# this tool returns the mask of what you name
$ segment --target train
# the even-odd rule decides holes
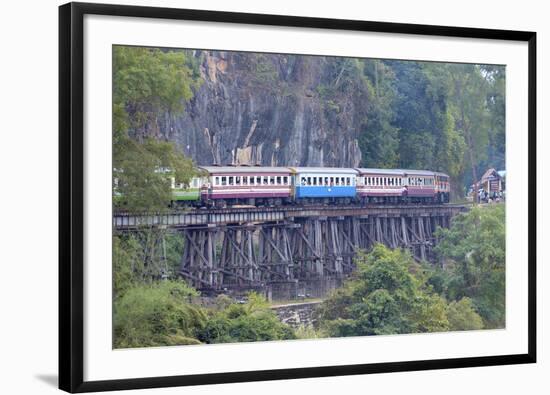
[[[314,167],[232,166],[198,166],[201,176],[192,178],[189,185],[177,184],[172,176],[171,180],[174,206],[184,206],[214,208],[220,208],[240,206],[267,206],[327,204],[331,205],[368,204],[441,204],[449,202],[450,188],[449,176],[445,173],[425,170],[354,168]]]

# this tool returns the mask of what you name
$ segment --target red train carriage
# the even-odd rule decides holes
[[[435,177],[434,172],[422,170],[404,170],[404,182],[406,186],[406,192],[407,200],[413,202],[421,202],[423,203],[435,201],[436,192]]]
[[[380,202],[397,203],[401,202],[406,191],[403,179],[405,174],[403,170],[383,169],[356,168],[358,174],[357,183],[357,195],[361,202],[366,203],[376,203]]]
[[[203,166],[199,168],[208,173],[208,180],[201,189],[201,200],[208,206],[224,207],[228,205],[278,205],[289,202],[291,198],[291,186],[292,182],[290,169],[282,167],[212,166]]]
[[[450,186],[449,177],[447,174],[439,172],[435,172],[435,186],[436,202],[447,203],[450,201]]]

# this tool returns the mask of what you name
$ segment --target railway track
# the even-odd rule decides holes
[[[405,215],[418,216],[436,216],[449,214],[453,215],[459,212],[467,210],[466,205],[456,204],[449,204],[417,205],[413,204],[403,205],[373,205],[319,205],[297,206],[251,207],[234,207],[219,209],[198,209],[170,211],[159,213],[137,213],[115,212],[113,216],[113,227],[120,230],[151,226],[173,227],[173,228],[193,226],[211,226],[229,224],[255,223],[281,221],[309,217],[366,217],[370,215],[383,216],[401,216]]]

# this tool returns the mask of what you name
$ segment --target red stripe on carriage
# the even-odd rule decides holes
[[[290,193],[280,193],[276,192],[272,193],[261,193],[253,192],[251,193],[213,193],[208,195],[209,198],[214,199],[240,198],[273,198],[282,197],[280,198],[290,197]]]

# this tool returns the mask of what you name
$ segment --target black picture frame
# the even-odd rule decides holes
[[[69,392],[84,392],[256,381],[392,372],[531,363],[536,362],[536,70],[536,33],[532,32],[377,22],[226,12],[118,5],[79,3],[69,3],[59,7],[59,388]],[[528,42],[528,188],[529,192],[528,207],[529,254],[528,259],[528,352],[523,354],[381,363],[271,370],[140,378],[100,381],[84,381],[83,318],[84,314],[83,295],[84,278],[83,265],[84,206],[83,183],[84,170],[83,101],[83,57],[84,43],[83,18],[87,14],[246,24],[288,27],[298,27],[421,35]]]

